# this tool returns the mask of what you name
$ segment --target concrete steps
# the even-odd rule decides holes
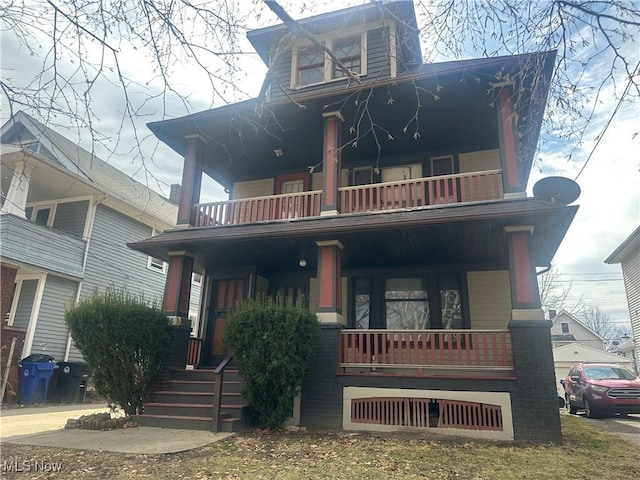
[[[213,406],[215,398],[215,378],[212,370],[185,370],[171,369],[169,373],[168,380],[164,381],[161,389],[154,392],[151,397],[150,401],[145,402],[145,409],[143,414],[136,416],[136,422],[143,426],[205,430],[213,430],[214,426],[213,417]],[[229,370],[225,372],[222,390],[222,400],[220,412],[220,431],[232,432],[242,430],[246,425],[242,412],[246,404],[240,392],[243,386],[236,370]]]

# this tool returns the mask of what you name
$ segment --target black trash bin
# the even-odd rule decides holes
[[[74,362],[57,362],[55,368],[55,385],[53,394],[50,398],[63,403],[84,403],[85,399],[87,383],[91,374],[91,368],[86,363]]]
[[[47,392],[49,388],[49,383],[53,373],[55,365],[55,361],[54,357],[43,354],[33,354],[26,357],[19,362],[20,382],[20,390],[21,400],[23,404],[40,403],[44,403],[47,398]]]

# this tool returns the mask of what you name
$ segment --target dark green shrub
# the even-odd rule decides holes
[[[224,335],[224,344],[234,352],[234,358],[240,374],[245,382],[243,395],[247,401],[249,418],[256,424],[269,428],[278,428],[292,413],[291,409],[294,397],[298,394],[306,374],[319,331],[319,325],[316,315],[306,310],[287,304],[280,299],[259,299],[246,301],[230,312]]]
[[[143,399],[162,370],[163,362],[168,356],[171,349],[169,320],[158,308],[122,290],[108,289],[105,294],[95,293],[77,304],[70,306],[65,314],[65,320],[77,347],[93,370],[93,381],[97,392],[122,408],[128,416],[142,413]]]

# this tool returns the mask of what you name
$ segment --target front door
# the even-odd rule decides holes
[[[204,365],[209,367],[216,366],[223,360],[226,355],[222,345],[222,340],[226,324],[227,317],[229,310],[239,302],[245,295],[245,279],[229,279],[227,280],[216,280],[213,284],[212,307],[206,336]]]

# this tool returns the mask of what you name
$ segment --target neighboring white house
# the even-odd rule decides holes
[[[635,361],[636,371],[640,371],[640,226],[619,245],[605,261],[608,264],[621,264],[625,287],[630,318],[632,327],[633,343],[633,357]]]
[[[125,287],[130,292],[160,303],[164,291],[167,267],[163,262],[128,248],[126,243],[139,241],[176,225],[177,205],[131,178],[23,112],[19,112],[1,128],[2,204],[0,219],[2,288],[3,344],[15,337],[18,341],[12,363],[34,352],[44,352],[60,360],[82,360],[81,354],[74,347],[63,319],[65,306],[105,287]],[[192,290],[192,311],[196,316],[200,289],[197,283]]]
[[[591,362],[592,363],[617,363],[632,370],[632,360],[628,358],[578,343],[573,343],[562,346],[553,349],[554,366],[556,374],[557,381],[565,378],[571,366],[577,363]]]
[[[550,314],[552,323],[551,332],[551,339],[554,348],[569,344],[578,343],[603,351],[605,350],[605,338],[594,331],[572,314],[562,310],[554,316],[551,309]]]

